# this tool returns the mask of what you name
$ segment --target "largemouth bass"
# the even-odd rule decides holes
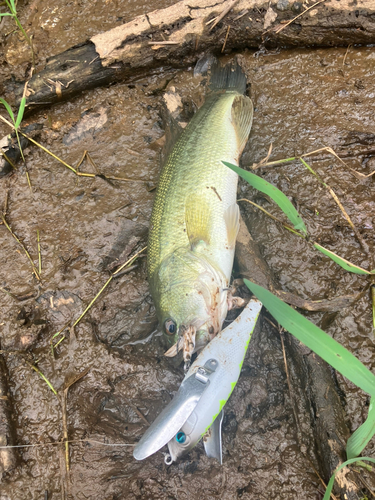
[[[180,136],[162,170],[155,199],[151,218],[148,248],[148,272],[151,291],[159,321],[166,337],[172,346],[167,352],[166,356],[174,356],[182,349],[186,369],[193,353],[203,347],[220,331],[228,310],[233,305],[228,290],[234,258],[235,243],[239,227],[239,209],[236,203],[238,175],[223,165],[222,160],[237,164],[247,141],[252,124],[253,110],[252,100],[244,95],[246,87],[246,78],[239,65],[213,66],[211,73],[210,86],[211,90],[204,103]]]

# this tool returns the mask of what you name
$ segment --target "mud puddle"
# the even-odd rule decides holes
[[[88,373],[69,389],[67,399],[67,427],[70,444],[70,472],[67,476],[63,444],[19,449],[19,466],[2,481],[0,499],[84,498],[97,499],[216,499],[322,498],[323,489],[314,469],[319,465],[313,442],[301,449],[288,388],[279,334],[267,322],[253,339],[239,382],[226,407],[224,423],[224,466],[207,459],[200,445],[179,463],[165,467],[162,452],[140,463],[132,458],[132,445],[176,392],[183,374],[164,357],[160,337],[150,335],[158,328],[146,279],[145,257],[141,257],[133,271],[113,281],[88,313],[51,354],[51,336],[79,316],[107,280],[110,268],[145,246],[164,133],[161,115],[162,89],[174,91],[181,97],[186,118],[203,102],[205,80],[193,78],[192,69],[145,78],[130,86],[121,84],[88,92],[69,102],[38,112],[31,120],[45,125],[39,141],[73,166],[87,149],[99,171],[107,176],[129,178],[135,181],[88,179],[78,177],[36,147],[25,150],[32,187],[31,193],[24,170],[0,180],[1,205],[8,194],[7,220],[37,263],[37,229],[40,235],[42,263],[41,283],[34,278],[29,262],[5,227],[1,225],[0,286],[15,295],[20,301],[2,292],[0,339],[9,372],[17,444],[59,443],[64,438],[61,399],[65,387],[74,377],[88,369]],[[374,170],[374,49],[353,47],[346,49],[297,50],[263,54],[243,53],[240,59],[247,73],[255,108],[253,129],[241,163],[244,167],[260,161],[273,143],[272,159],[284,158],[330,146],[354,169],[365,174]],[[325,188],[299,163],[259,169],[258,173],[281,189],[294,201],[315,240],[360,266],[373,270],[374,226],[374,178],[360,181],[325,151],[309,163],[336,192],[371,251],[365,256],[353,233]],[[256,209],[241,201],[241,211],[270,268],[283,289],[313,300],[360,292],[367,283],[364,277],[348,274]],[[34,32],[40,60],[126,20],[117,18],[118,11],[137,16],[139,6],[128,2],[98,2],[93,8],[99,15],[87,24],[87,2],[74,3],[78,17],[74,20],[68,3],[53,19],[54,2],[44,7],[35,1],[36,11],[21,10],[21,18]],[[367,293],[357,303],[337,313],[309,313],[309,317],[355,354],[370,369],[374,368],[374,348],[369,297]],[[367,413],[366,396],[337,374],[337,382],[351,431],[355,430]],[[278,215],[268,201],[241,182],[238,197],[252,200]],[[18,71],[25,69],[14,39],[6,38],[4,55],[11,64],[10,51],[14,49]],[[57,397],[28,364],[36,364],[57,391]],[[91,162],[84,162],[81,171],[95,172]],[[309,427],[310,415],[301,415],[302,426]],[[374,453],[373,439],[365,450],[366,456]],[[81,440],[123,444],[116,447]],[[374,477],[368,473],[365,480],[374,487]],[[9,131],[1,124],[1,137]],[[3,66],[4,79],[11,70]],[[136,342],[150,336],[148,343]]]

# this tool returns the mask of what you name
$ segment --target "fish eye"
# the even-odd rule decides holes
[[[176,434],[176,441],[181,444],[185,443],[186,439],[186,434],[183,432],[181,431]]]
[[[167,319],[164,324],[165,332],[169,335],[173,335],[175,334],[177,330],[177,326],[175,322],[171,319]]]

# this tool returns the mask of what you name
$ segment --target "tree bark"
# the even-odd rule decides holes
[[[297,17],[303,3],[284,0],[242,0],[235,2],[228,0],[220,2],[213,0],[183,0],[167,8],[137,17],[133,21],[95,36],[89,41],[50,58],[43,70],[33,76],[29,83],[28,111],[68,99],[82,91],[121,80],[130,81],[147,70],[160,67],[185,67],[195,63],[203,53],[209,51],[218,54],[237,50],[293,46],[325,46],[375,43],[375,2],[371,0],[323,0]],[[19,103],[23,90],[24,82],[7,81],[5,85],[6,94],[13,94],[13,102]],[[215,25],[208,23],[233,4],[233,8]]]

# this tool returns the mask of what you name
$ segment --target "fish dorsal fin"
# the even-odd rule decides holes
[[[234,248],[236,240],[240,225],[239,222],[240,213],[237,203],[234,203],[227,208],[224,213],[224,219],[226,224],[228,244],[230,248]]]
[[[231,115],[232,122],[235,129],[238,142],[239,149],[241,154],[245,146],[249,136],[252,124],[253,118],[253,104],[250,98],[242,95],[237,95],[234,99],[232,104]]]
[[[187,234],[192,250],[200,243],[204,242],[207,246],[210,242],[210,227],[209,225],[211,217],[211,212],[210,207],[206,199],[200,196],[193,196],[186,201],[185,212],[185,221]]]

